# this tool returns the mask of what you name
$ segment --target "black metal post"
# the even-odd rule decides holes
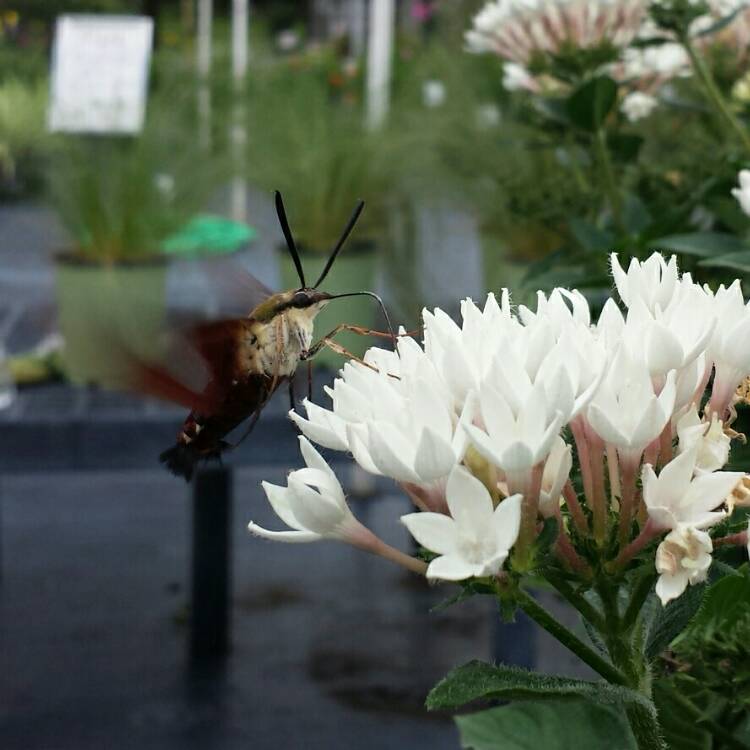
[[[230,643],[231,575],[231,504],[232,477],[231,469],[224,467],[211,467],[199,471],[194,478],[192,532],[191,611],[190,656],[197,659],[225,656],[228,652]]]

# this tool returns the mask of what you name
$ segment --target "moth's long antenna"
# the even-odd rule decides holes
[[[391,338],[395,347],[396,337],[387,310],[380,296],[373,292],[369,291],[357,291],[359,292],[346,293],[333,295],[328,299],[337,299],[356,296],[368,296],[376,300],[383,314]]]
[[[321,274],[313,288],[317,288],[323,281],[326,277],[336,258],[346,240],[353,229],[364,207],[364,201],[360,200],[354,210],[337,243],[333,249]]]
[[[278,218],[290,254],[294,263],[301,284],[301,288],[306,288],[306,284],[303,269],[297,248],[291,232],[285,210],[281,193],[277,190],[275,193],[275,205]]]

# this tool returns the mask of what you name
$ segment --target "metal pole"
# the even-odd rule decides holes
[[[213,0],[197,0],[197,27],[196,66],[199,80],[198,87],[199,144],[206,149],[210,148],[211,142],[211,95],[209,82],[212,54],[212,36]]]
[[[367,105],[367,124],[372,129],[376,129],[382,125],[387,116],[389,108],[395,14],[394,0],[370,0],[368,39]]]
[[[232,480],[231,469],[224,467],[212,467],[198,471],[194,480],[192,530],[191,615],[190,652],[192,659],[201,659],[224,656],[228,653],[230,642],[231,579],[231,490]]]
[[[232,0],[232,72],[234,91],[234,98],[230,138],[232,146],[232,156],[236,171],[231,184],[231,215],[234,220],[245,222],[247,217],[247,185],[243,175],[245,165],[246,149],[246,137],[244,97],[244,85],[247,73],[249,53],[248,44],[249,0]]]

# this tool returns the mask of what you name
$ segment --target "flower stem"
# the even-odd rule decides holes
[[[585,500],[589,508],[593,510],[594,497],[590,450],[583,425],[578,418],[569,423],[576,444],[576,448],[583,486]]]
[[[546,580],[592,625],[599,630],[603,630],[604,622],[601,615],[592,604],[587,601],[570,583],[561,576],[548,570],[545,574]]]
[[[515,545],[513,565],[519,571],[527,570],[531,564],[534,540],[537,534],[537,522],[539,502],[544,466],[544,462],[540,462],[532,468],[526,480],[523,492],[521,524],[517,541]]]
[[[606,133],[603,128],[599,128],[595,133],[594,142],[598,160],[600,164],[604,178],[605,189],[607,193],[613,218],[618,230],[624,235],[628,234],[627,228],[624,223],[621,196],[615,178],[611,160],[607,143]]]
[[[667,750],[667,746],[663,738],[655,713],[649,712],[644,706],[637,704],[630,704],[626,709],[627,718],[636,741],[639,750]]]
[[[649,543],[662,532],[653,522],[649,519],[637,537],[625,547],[621,549],[620,553],[611,566],[614,570],[621,569],[631,560]]]
[[[610,487],[610,507],[614,507],[614,502],[616,499],[618,508],[621,497],[621,491],[619,471],[619,460],[615,446],[610,443],[606,443],[606,456]]]
[[[654,576],[651,571],[641,576],[634,587],[633,592],[623,617],[623,627],[627,630],[634,624],[642,608],[644,603],[654,584]]]
[[[748,530],[718,538],[713,540],[713,548],[730,545],[735,546],[743,546],[748,544]]]
[[[579,501],[578,496],[570,480],[568,480],[563,489],[564,498],[574,524],[577,530],[582,536],[587,537],[590,532],[587,520]]]
[[[747,130],[731,111],[716,83],[711,72],[703,59],[695,48],[687,34],[682,34],[680,41],[688,54],[693,68],[702,86],[707,99],[713,106],[725,124],[739,139],[745,149],[750,153],[750,135]]]
[[[632,461],[630,459],[621,461],[622,499],[620,508],[619,531],[619,541],[622,546],[628,541],[633,520],[636,489],[636,469]]]
[[[586,580],[590,580],[592,576],[592,572],[590,567],[580,556],[575,549],[562,525],[562,519],[559,513],[557,517],[559,528],[558,535],[555,544],[555,550],[560,558],[569,568],[573,572],[577,573]]]
[[[531,596],[519,588],[515,593],[516,603],[528,616],[565,646],[610,683],[621,685],[628,685],[627,680],[623,674],[599,654],[583,642],[571,631],[560,623]]]
[[[428,566],[426,562],[410,556],[391,546],[379,540],[377,544],[366,548],[366,550],[391,561],[407,569],[420,575],[425,575]]]
[[[662,467],[671,461],[673,457],[672,432],[671,422],[668,421],[661,434],[660,439],[659,466]]]
[[[593,524],[595,540],[600,547],[604,544],[607,531],[607,514],[605,492],[604,461],[604,445],[598,438],[588,442],[591,447],[590,456],[590,461],[592,473],[593,507]]]

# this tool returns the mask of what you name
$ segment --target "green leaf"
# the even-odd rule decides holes
[[[581,218],[573,218],[569,223],[570,230],[576,240],[583,250],[590,252],[610,252],[613,246],[614,238],[610,233]]]
[[[705,582],[694,586],[689,586],[682,595],[668,604],[664,607],[658,602],[646,602],[654,617],[646,624],[646,639],[645,652],[648,658],[656,657],[680,635],[700,609],[708,587]],[[713,583],[728,576],[733,577],[736,571],[729,566],[714,561],[709,574],[709,583]],[[656,596],[652,594],[650,598]]]
[[[726,576],[708,588],[705,596],[698,612],[690,624],[690,629],[693,633],[698,629],[706,634],[724,629],[736,621],[750,606],[750,576],[746,567],[740,573]]]
[[[542,674],[507,665],[494,665],[474,660],[453,670],[432,689],[427,697],[426,705],[429,710],[454,709],[478,699],[524,700],[533,699],[585,699],[608,706],[634,705],[653,713],[653,704],[642,695],[624,687],[615,686],[605,682],[592,682]]]
[[[705,730],[695,725],[693,717],[686,714],[679,702],[674,699],[666,681],[659,681],[655,683],[653,692],[664,737],[670,747],[682,750],[712,750],[712,736]]]
[[[697,256],[705,258],[715,258],[719,256],[748,250],[748,246],[740,239],[730,234],[715,232],[697,232],[689,234],[674,235],[654,240],[650,243],[654,249],[658,249]]]
[[[601,127],[616,103],[618,86],[616,82],[608,76],[597,76],[576,89],[567,101],[567,111],[571,120],[577,127],[590,132],[595,132]]]
[[[750,272],[750,249],[737,252],[730,253],[713,258],[704,259],[697,264],[702,267],[726,268],[744,273]]]
[[[617,158],[624,162],[632,162],[637,159],[645,139],[639,135],[627,133],[612,133],[608,135],[607,141],[610,148]]]
[[[652,604],[654,616],[652,621],[647,624],[647,634],[645,642],[645,655],[651,659],[657,656],[681,633],[698,610],[706,587],[704,583],[694,586],[690,586],[681,596],[664,606],[657,602]],[[652,594],[650,598],[656,595]]]
[[[648,658],[653,658],[657,656],[681,633],[699,609],[706,587],[705,582],[688,588],[681,596],[664,606],[657,602],[654,606],[654,618],[647,628],[645,653]]]
[[[578,750],[635,750],[637,746],[632,734],[622,714],[610,708],[596,705],[583,700],[569,701],[551,701],[544,703],[521,702],[468,715],[456,717],[462,748],[473,750],[567,750],[571,748]]]
[[[628,231],[632,234],[639,234],[651,224],[652,218],[646,206],[640,198],[635,193],[626,193],[623,208],[623,221]]]
[[[533,103],[534,108],[542,115],[548,119],[558,124],[570,125],[570,119],[568,113],[567,104],[566,100],[558,97],[535,97]]]

